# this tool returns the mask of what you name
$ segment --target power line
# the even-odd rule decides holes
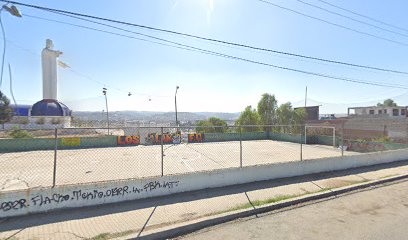
[[[68,14],[50,11],[47,11],[57,14],[84,21],[100,25],[118,30],[119,30],[134,34],[141,36],[150,38],[161,41],[177,45],[181,45],[179,43],[165,39],[142,33],[133,31],[119,27],[108,24],[103,23],[85,18],[75,16]],[[69,23],[58,21],[52,19],[48,19],[39,17],[34,17],[37,18],[42,19],[44,20],[57,22],[59,23],[77,26],[77,25]],[[310,59],[298,58],[299,59],[293,58],[288,58],[290,59],[294,59],[294,60],[311,62]],[[259,53],[259,51],[253,49],[245,48],[246,50]],[[325,62],[313,62],[316,64],[322,64],[328,66]],[[184,48],[189,46],[185,45],[182,45],[182,43],[180,49],[189,50]],[[235,49],[239,49],[234,46],[226,45]],[[214,44],[221,45],[221,44],[213,42],[209,42]],[[164,44],[164,46],[168,46],[172,47],[174,46]],[[93,30],[99,31],[98,29],[90,29]],[[154,41],[150,43],[156,43]],[[32,16],[28,15],[28,16],[33,17],[35,16]],[[373,70],[371,69],[365,69],[368,70]],[[163,45],[163,44],[158,43],[158,44]],[[349,67],[353,67],[351,66],[346,66]],[[195,51],[197,50],[191,49]],[[400,73],[404,74],[403,72]],[[85,27],[88,28],[90,27]]]
[[[177,45],[183,47],[182,49],[190,51],[194,51],[210,55],[222,57],[230,59],[242,61],[260,65],[271,67],[294,72],[326,78],[344,81],[363,84],[377,86],[393,88],[408,89],[408,86],[397,84],[388,84],[380,82],[364,81],[364,80],[342,77],[335,76],[322,73],[319,73],[281,66],[248,59],[244,58],[213,51],[208,50],[171,41],[160,38],[155,37],[153,38],[163,41],[169,42]],[[113,33],[113,32],[101,30],[103,32],[120,36],[124,36],[132,38],[138,40],[141,38],[136,38],[126,35]],[[82,25],[80,25],[63,22],[55,20],[58,23],[62,23],[78,27]],[[88,27],[83,27],[91,30],[100,30],[94,28]],[[49,21],[54,21],[54,20],[43,18],[38,18]],[[121,29],[126,31],[133,32],[132,31],[116,27],[114,28]],[[142,34],[149,37],[154,37],[150,35]]]
[[[365,18],[378,23],[391,27],[395,29],[398,29],[403,31],[408,32],[408,30],[405,28],[399,27],[395,25],[388,23],[385,22],[381,20],[376,19],[372,17],[358,13],[358,12],[347,9],[334,4],[328,2],[323,0],[316,0],[333,7],[350,13],[360,17]]]
[[[380,36],[348,27],[337,23],[331,22],[327,20],[309,15],[302,12],[285,7],[265,0],[255,0],[275,7],[297,14],[311,19],[312,19],[340,28],[348,30],[353,32],[371,37],[389,42],[397,44],[403,46],[407,47],[408,45],[407,43],[402,42],[394,40]]]
[[[328,9],[312,4],[301,0],[296,0],[299,2],[303,4],[307,5],[311,7],[316,8],[321,10],[332,14],[335,15],[360,23],[377,29],[391,33],[399,35],[404,37],[408,37],[408,35],[407,34],[403,34],[395,31],[384,28],[370,23],[353,18]]]
[[[57,20],[40,17],[26,14],[24,16],[47,21],[54,22],[58,23],[72,26],[86,29],[105,33],[123,37],[128,38],[134,39],[147,42],[161,45],[171,47],[187,50],[185,47],[176,46],[163,43],[135,37],[114,32],[98,29],[81,25],[65,22]],[[148,37],[152,37],[151,36],[135,32],[130,31],[126,31],[136,34]],[[174,42],[163,40],[165,39],[155,38],[158,40],[165,41],[169,43],[173,43]],[[122,29],[123,31],[126,29]],[[121,28],[116,28],[119,29]],[[192,49],[187,49],[190,50]]]
[[[239,43],[231,42],[199,36],[175,31],[169,30],[143,25],[121,21],[105,18],[78,13],[44,7],[33,5],[16,2],[14,1],[0,0],[0,1],[23,6],[47,11],[55,13],[67,15],[71,15],[71,17],[78,16],[111,22],[119,24],[125,25],[171,34],[178,35],[191,38],[228,45],[246,48],[255,50],[296,57],[313,60],[348,66],[386,72],[393,73],[408,75],[408,72],[390,69],[375,67],[370,66],[334,60],[327,59],[316,57],[293,53],[281,51],[258,47],[248,45]],[[273,5],[281,8],[287,10],[318,20],[343,28],[363,34],[385,40],[400,44],[408,47],[408,44],[403,43],[395,41],[390,39],[386,39],[369,33],[366,33],[353,29],[337,24],[329,22],[325,20],[317,18],[277,5],[267,1],[259,0],[259,1]]]
[[[113,89],[119,92],[128,93],[130,92],[124,90],[94,79],[73,69],[71,68],[73,67],[68,67],[70,68],[65,69],[83,78],[87,79],[100,85],[103,86]],[[6,41],[12,44],[16,47],[29,53],[35,56],[37,56],[41,57],[41,55],[21,46],[12,41],[8,40]],[[155,95],[131,91],[132,95],[140,95],[147,96],[160,97],[164,97],[168,98],[173,96],[165,96]],[[51,22],[51,19],[40,18],[38,19],[45,20],[50,20]],[[62,23],[64,22],[57,21],[57,23]],[[122,36],[119,34],[114,34],[120,36]],[[33,17],[35,16],[31,16],[29,17]],[[99,29],[95,29],[93,30],[97,30]],[[68,24],[70,23],[65,23]],[[79,24],[78,27],[80,26]]]
[[[361,65],[331,60],[307,56],[279,51],[251,46],[223,41],[219,40],[203,38],[198,36],[199,39],[205,40],[209,40],[212,42],[220,43],[230,45],[247,48],[247,49],[260,51],[264,51],[281,54],[281,55],[285,55],[297,57],[305,59],[314,60],[332,63],[339,64],[351,67],[363,68],[373,70],[389,72],[408,75],[408,72],[398,71],[394,70],[375,67]],[[153,36],[132,31],[107,24],[102,23],[79,17],[68,14],[51,11],[48,11],[58,14],[85,21],[101,25],[106,26],[128,32],[147,37],[175,44],[174,42]]]

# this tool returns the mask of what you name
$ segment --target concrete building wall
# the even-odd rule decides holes
[[[61,116],[63,117],[57,116],[30,116],[28,117],[17,117],[15,121],[10,123],[5,123],[3,127],[5,127],[2,129],[9,130],[18,127],[22,129],[53,129],[57,128],[58,129],[67,128],[71,127],[71,117],[69,116]],[[24,119],[24,123],[17,123],[19,122],[23,122]]]
[[[401,106],[393,107],[381,107],[373,106],[371,107],[363,107],[349,108],[349,116],[350,115],[362,116],[369,115],[376,115],[392,117],[396,117],[403,118],[407,117],[407,107],[399,107]],[[354,113],[350,112],[351,111],[353,111],[354,109]]]
[[[358,131],[365,131],[366,133],[371,132],[369,134],[372,138],[377,137],[387,136],[394,139],[398,141],[408,141],[408,118],[390,118],[386,117],[384,118],[352,118],[348,119],[345,123],[345,127],[349,134],[358,133]]]
[[[311,121],[306,124],[311,125],[335,126],[336,130],[336,135],[341,137],[343,124],[344,124],[344,135],[345,139],[372,139],[384,137],[390,137],[395,141],[404,143],[408,142],[408,118],[393,118],[385,116],[368,116],[357,116],[332,120]]]

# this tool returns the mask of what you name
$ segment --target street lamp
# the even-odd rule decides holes
[[[2,60],[0,76],[0,88],[2,84],[2,79],[3,75],[4,65],[6,49],[6,41],[5,30],[2,22],[1,17],[2,10],[6,10],[8,12],[12,15],[16,17],[22,17],[22,15],[18,9],[13,5],[10,7],[6,6],[8,5],[3,5],[1,9],[0,10],[0,24],[2,32],[3,40],[3,47]]]
[[[106,108],[107,116],[107,121],[108,131],[108,135],[110,135],[110,134],[109,130],[110,131],[109,116],[108,106],[107,97],[107,88],[103,88],[103,91],[102,91],[105,97]]]
[[[179,88],[179,86],[176,86],[175,97],[175,111],[176,123],[176,127],[178,127],[178,122],[177,107],[177,91]],[[178,128],[177,131],[178,133]]]

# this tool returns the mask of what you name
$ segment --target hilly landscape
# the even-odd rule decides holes
[[[175,112],[160,112],[138,111],[115,111],[113,112],[109,112],[109,119],[112,121],[143,121],[147,122],[151,121],[160,122],[175,122]],[[235,121],[239,117],[240,113],[211,112],[178,112],[178,120],[182,122],[194,122],[207,119],[211,117],[216,117],[226,121]],[[72,115],[76,118],[86,121],[100,121],[106,119],[106,112],[82,111],[75,111]]]

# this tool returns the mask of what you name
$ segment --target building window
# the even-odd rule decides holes
[[[393,116],[398,116],[399,114],[399,110],[397,109],[393,109]]]
[[[374,114],[374,110],[369,110],[369,114],[372,115]]]
[[[387,109],[384,109],[384,114],[387,114]]]
[[[382,110],[378,110],[378,114],[382,115],[380,114],[382,114]]]
[[[401,109],[401,115],[404,116],[406,115],[406,109]]]

